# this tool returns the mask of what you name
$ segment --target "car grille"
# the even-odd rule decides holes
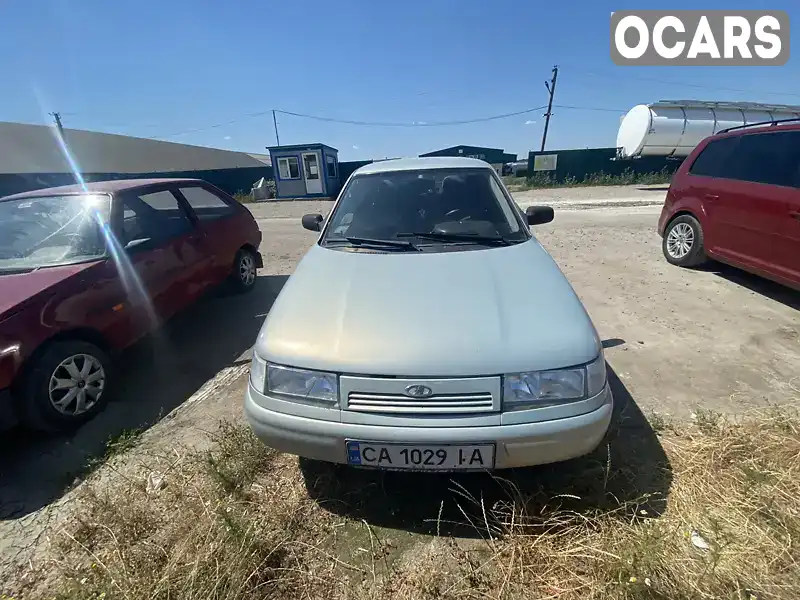
[[[488,393],[435,395],[425,398],[418,399],[398,394],[380,394],[351,392],[348,396],[348,409],[354,411],[384,413],[415,413],[438,414],[456,414],[482,412],[492,412],[494,405],[492,394]]]
[[[390,378],[341,375],[339,383],[340,393],[343,400],[342,408],[346,411],[375,414],[394,415],[461,415],[500,412],[501,406],[501,381],[499,377],[447,378],[440,379],[426,378],[419,379],[403,378]],[[431,396],[425,397],[415,397],[409,394],[409,387],[427,387]]]

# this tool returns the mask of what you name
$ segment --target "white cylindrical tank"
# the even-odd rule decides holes
[[[662,102],[646,105],[642,104],[634,107],[622,118],[617,137],[617,145],[623,157],[650,156],[666,156],[685,157],[706,137],[726,128],[761,122],[769,122],[783,119],[800,118],[800,107],[765,105],[750,103],[732,103],[690,102]]]

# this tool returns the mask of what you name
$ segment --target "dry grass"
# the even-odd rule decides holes
[[[519,598],[600,599],[799,598],[800,480],[800,418],[794,411],[772,410],[733,420],[701,412],[691,425],[674,426],[660,420],[661,436],[637,423],[608,448],[584,460],[507,475],[506,479],[450,479],[448,496],[422,475],[380,475],[327,469],[297,471],[297,461],[266,449],[242,427],[224,426],[215,451],[176,462],[166,471],[166,487],[148,495],[140,478],[102,489],[87,487],[80,516],[58,536],[57,557],[43,567],[52,576],[28,595],[50,598],[213,599],[326,598],[382,599]],[[445,502],[450,503],[475,539],[455,539]],[[431,535],[410,535],[379,526],[383,517],[386,525],[420,533],[426,518]],[[692,534],[706,543],[705,549],[692,542]],[[408,507],[417,498],[418,513]]]

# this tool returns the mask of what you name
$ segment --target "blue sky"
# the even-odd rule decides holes
[[[404,3],[358,0],[288,2],[244,0],[226,3],[208,0],[5,0],[0,3],[0,73],[4,82],[0,103],[0,120],[45,123],[49,111],[61,111],[65,126],[254,152],[275,144],[271,114],[247,117],[273,108],[340,119],[413,123],[459,120],[513,112],[546,104],[545,83],[554,64],[560,65],[556,104],[612,110],[554,109],[547,149],[614,146],[620,116],[633,105],[662,99],[745,100],[800,105],[800,76],[797,57],[783,67],[617,67],[609,60],[609,20],[611,11],[640,8],[698,8],[695,2],[672,0],[668,3],[591,0],[538,1],[408,0]],[[342,160],[410,155],[460,143],[504,148],[521,154],[540,145],[544,110],[507,119],[447,127],[367,127],[278,115],[282,144],[321,142],[337,147]],[[751,0],[708,0],[702,9],[753,8]],[[768,7],[785,9],[800,28],[800,7],[795,0],[773,0]],[[719,86],[747,91],[722,91]]]

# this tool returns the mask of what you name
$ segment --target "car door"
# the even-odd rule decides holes
[[[770,263],[765,269],[780,278],[800,285],[800,130],[783,130],[749,136],[754,143],[753,151],[758,157],[755,168],[750,172],[745,172],[751,178],[757,178],[763,182],[761,194],[767,204],[769,221],[764,226],[774,233],[764,242],[770,245]]]
[[[232,205],[230,200],[217,193],[211,188],[199,182],[179,185],[177,191],[194,216],[198,230],[202,235],[209,254],[206,271],[203,275],[205,285],[213,285],[224,281],[229,275],[233,266],[237,251],[241,248],[246,232],[242,231],[242,223],[237,218],[242,212],[240,207]]]
[[[800,134],[792,131],[751,132],[740,136],[736,151],[729,161],[729,177],[721,187],[717,207],[717,220],[731,241],[725,251],[727,257],[752,268],[779,277],[790,277],[794,260],[789,235],[792,229],[791,201],[798,191],[793,185],[800,153]]]
[[[739,248],[740,240],[738,232],[731,222],[726,206],[731,194],[735,192],[736,183],[731,177],[730,162],[738,147],[739,137],[731,136],[709,141],[690,166],[686,177],[680,180],[681,188],[673,190],[689,207],[697,207],[694,211],[702,226],[703,230],[705,247],[715,255],[726,256],[733,254],[742,254]]]
[[[800,166],[794,178],[794,185],[788,198],[789,214],[785,222],[784,233],[786,251],[783,255],[786,265],[786,270],[788,277],[793,284],[800,287]]]
[[[125,286],[143,301],[149,302],[148,310],[160,321],[166,320],[191,301],[192,291],[186,286],[198,252],[195,248],[197,235],[194,225],[172,191],[162,187],[129,193],[122,197],[121,240],[133,272]]]

